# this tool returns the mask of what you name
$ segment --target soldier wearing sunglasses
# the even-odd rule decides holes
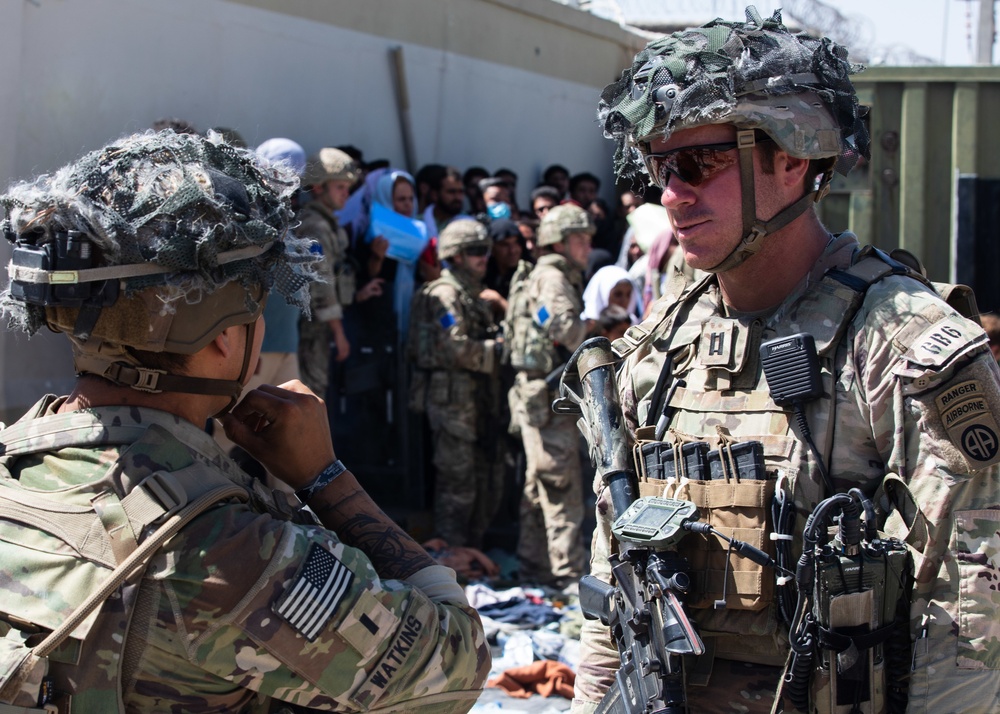
[[[857,488],[880,505],[873,526],[904,543],[913,560],[913,579],[902,586],[908,600],[895,614],[907,634],[902,648],[881,648],[858,640],[852,653],[832,655],[833,671],[811,667],[796,681],[789,669],[789,627],[782,587],[771,567],[748,573],[739,557],[715,571],[692,569],[686,609],[699,630],[707,653],[684,663],[686,704],[662,711],[719,712],[798,712],[791,700],[808,696],[809,711],[994,711],[1000,687],[1000,640],[996,624],[996,574],[1000,565],[1000,437],[1000,376],[981,327],[945,303],[925,278],[885,254],[863,249],[851,233],[832,234],[814,211],[836,171],[845,173],[869,153],[869,138],[850,75],[863,68],[849,63],[847,50],[829,39],[790,34],[777,12],[765,20],[751,6],[744,22],[715,21],[652,41],[602,96],[598,112],[606,135],[616,142],[615,170],[621,180],[659,185],[687,267],[704,271],[703,279],[677,278],[644,321],[613,344],[622,361],[617,380],[630,444],[707,442],[707,450],[755,442],[763,453],[763,468],[754,477],[766,483],[761,518],[752,535],[771,553],[788,543],[793,560],[803,551],[802,526],[821,500]],[[759,358],[762,342],[808,332],[817,346],[821,395],[801,401],[802,421],[776,402]],[[593,712],[613,682],[620,659],[605,625],[585,622],[573,712]],[[591,572],[611,583],[609,555],[621,551],[611,534],[608,489],[596,482],[599,502]],[[671,496],[699,491],[679,476],[658,481],[638,470],[640,493]],[[740,508],[735,495],[698,505],[702,520],[713,521]],[[715,543],[691,533],[677,547],[690,562]],[[757,486],[725,476],[731,495]],[[805,689],[794,693],[782,682],[804,681]],[[656,664],[636,662],[647,674]],[[867,614],[853,624],[868,628]],[[793,507],[771,511],[779,502]]]
[[[439,255],[448,264],[440,278],[424,285],[413,299],[408,349],[417,369],[411,387],[411,406],[426,413],[432,433],[435,474],[434,517],[436,534],[453,546],[483,547],[483,537],[502,500],[503,474],[498,434],[499,408],[499,345],[493,311],[487,300],[502,300],[495,291],[483,291],[491,242],[486,229],[479,221],[458,218],[447,225],[440,234]]]

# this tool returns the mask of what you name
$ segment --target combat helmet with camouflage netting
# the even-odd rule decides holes
[[[745,23],[714,20],[701,27],[680,31],[652,42],[634,58],[632,66],[602,92],[598,114],[606,136],[616,141],[615,170],[620,178],[634,178],[644,173],[653,174],[646,165],[652,139],[668,139],[674,132],[704,125],[735,124],[742,184],[743,242],[712,271],[719,272],[734,267],[759,250],[763,237],[786,225],[826,193],[834,169],[846,175],[861,156],[869,157],[869,138],[850,76],[864,67],[847,62],[847,49],[828,39],[790,33],[782,23],[780,10],[764,21],[754,7],[747,7]],[[816,188],[768,221],[756,219],[752,163],[755,130],[761,131],[793,157],[824,161]]]
[[[272,288],[307,312],[309,282],[316,278],[308,241],[294,238],[289,231],[292,215],[288,199],[297,187],[297,178],[289,168],[269,164],[252,153],[226,145],[218,134],[209,139],[166,130],[123,138],[51,174],[13,186],[0,200],[5,210],[3,234],[14,245],[8,289],[0,296],[0,307],[12,326],[33,334],[44,326],[70,336],[76,372],[98,375],[119,385],[150,392],[168,391],[230,396],[230,408],[239,396],[249,363],[255,323]],[[153,353],[194,354],[229,326],[247,325],[247,349],[239,380],[214,380],[168,373],[143,362],[163,363]]]
[[[547,246],[562,242],[571,234],[580,233],[592,236],[596,233],[596,226],[588,212],[576,205],[567,203],[553,207],[546,214],[539,226],[536,241],[539,246]]]
[[[459,219],[450,222],[440,233],[438,251],[440,258],[447,259],[459,254],[463,249],[473,246],[479,246],[490,247],[490,242],[487,230],[483,224],[476,220],[470,219]]]

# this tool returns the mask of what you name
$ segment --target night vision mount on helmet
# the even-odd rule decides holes
[[[177,375],[146,366],[137,352],[194,354],[229,326],[255,324],[271,287],[304,310],[308,309],[308,283],[315,279],[309,241],[295,239],[289,232],[292,215],[288,198],[298,185],[295,175],[285,167],[272,166],[251,154],[220,141],[166,131],[129,136],[92,153],[50,175],[14,186],[0,201],[4,208],[3,234],[13,245],[9,287],[0,298],[0,307],[13,325],[32,335],[44,326],[71,337],[76,372],[96,374],[115,383],[148,392],[168,391],[227,395],[235,405],[243,380],[214,380]],[[248,368],[253,327],[249,327],[244,372]]]

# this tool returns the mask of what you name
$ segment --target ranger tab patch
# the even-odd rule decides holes
[[[948,387],[936,397],[935,401],[942,422],[952,442],[963,454],[972,467],[978,469],[1000,462],[1000,433],[981,384],[979,380],[968,380]]]
[[[283,595],[272,607],[275,613],[311,642],[315,640],[337,609],[344,595],[349,589],[353,579],[353,573],[323,546],[314,543],[310,548],[308,555],[296,576],[287,586]]]

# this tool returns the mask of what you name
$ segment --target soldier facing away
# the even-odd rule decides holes
[[[852,233],[829,234],[812,205],[823,196],[835,169],[847,172],[870,144],[850,75],[859,69],[847,61],[847,51],[830,40],[788,33],[778,12],[766,20],[749,7],[746,23],[716,21],[655,40],[639,53],[619,81],[605,88],[598,111],[607,136],[616,141],[616,170],[621,179],[641,177],[659,186],[688,266],[711,273],[658,300],[648,319],[613,345],[622,360],[618,383],[631,446],[701,444],[720,453],[742,445],[762,450],[762,481],[720,482],[724,490],[698,503],[702,519],[712,522],[745,506],[739,493],[764,494],[759,506],[768,514],[741,537],[758,538],[761,548],[790,547],[793,564],[802,552],[805,522],[821,500],[853,490],[878,505],[866,519],[904,544],[913,561],[912,581],[901,580],[908,603],[896,617],[910,646],[881,649],[877,660],[862,636],[874,606],[828,615],[851,628],[831,634],[794,611],[786,623],[782,593],[791,583],[777,581],[773,567],[751,569],[721,546],[718,570],[698,569],[704,549],[714,547],[702,535],[688,534],[678,548],[692,565],[686,609],[699,629],[707,652],[685,663],[687,705],[691,712],[792,712],[797,698],[811,712],[995,712],[1000,690],[1000,629],[996,615],[1000,539],[1000,446],[996,417],[1000,403],[1000,376],[980,326],[957,313],[920,277],[889,257],[861,248]],[[817,350],[821,388],[801,405],[805,419],[797,420],[777,399],[762,367],[761,344],[775,338],[798,339],[799,332],[811,334]],[[584,628],[573,712],[592,712],[611,685],[620,661],[605,626],[590,620]],[[611,535],[608,490],[597,482],[598,501],[593,572],[610,583],[609,556],[620,548]],[[687,499],[712,485],[678,476],[668,479],[640,478],[639,488]],[[790,666],[791,637],[798,652],[818,651],[815,667],[802,671]],[[805,642],[796,628],[805,621],[817,639]],[[878,599],[878,586],[850,596]],[[798,692],[781,686],[783,679],[801,684]]]
[[[380,511],[333,451],[324,403],[298,381],[255,389],[236,402],[255,365],[263,334],[262,305],[271,288],[306,310],[315,257],[289,230],[295,174],[218,141],[168,132],[125,137],[54,173],[12,188],[3,198],[5,235],[15,244],[11,283],[1,302],[12,324],[32,334],[46,325],[71,340],[78,379],[70,396],[45,396],[20,421],[0,431],[1,628],[5,645],[0,701],[31,711],[88,712],[266,712],[269,699],[319,710],[468,711],[489,670],[490,657],[479,619],[453,577]],[[215,414],[231,439],[292,488],[311,513],[247,477],[202,429]],[[97,607],[76,626],[62,627],[72,613],[85,614],[88,595]],[[48,673],[29,654],[47,655]],[[27,659],[12,667],[11,653]]]
[[[538,245],[542,254],[526,279],[515,275],[508,304],[505,332],[510,344],[510,361],[517,373],[510,395],[511,428],[520,432],[526,455],[525,489],[521,504],[518,546],[519,572],[522,579],[560,587],[571,585],[584,572],[586,558],[581,535],[583,500],[579,452],[580,436],[573,417],[552,413],[550,406],[557,392],[545,378],[564,363],[593,327],[593,323],[583,319],[583,276],[595,227],[586,210],[567,203],[548,210],[538,229]],[[528,270],[522,261],[518,274]]]
[[[436,533],[452,545],[482,548],[484,535],[501,502],[503,487],[501,444],[499,437],[499,342],[490,304],[481,297],[491,243],[484,225],[472,219],[458,219],[446,225],[439,238],[439,256],[449,264],[438,280],[425,284],[413,299],[408,350],[417,370],[413,380],[411,406],[427,414],[433,438],[433,461],[435,468],[434,518]]]

